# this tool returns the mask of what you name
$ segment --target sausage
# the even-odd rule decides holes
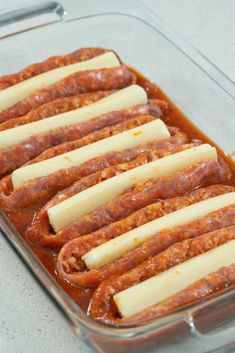
[[[61,243],[67,241],[76,235],[82,235],[87,234],[107,225],[122,218],[126,217],[133,212],[150,204],[161,198],[163,199],[175,197],[183,194],[199,186],[211,184],[211,181],[216,182],[223,180],[223,174],[220,165],[215,161],[209,160],[191,166],[180,172],[168,177],[157,178],[152,185],[143,187],[141,191],[127,192],[89,214],[85,215],[77,221],[68,226],[59,232],[53,239],[60,239]]]
[[[13,186],[11,176],[11,174],[9,174],[0,179],[0,195],[4,196],[2,197],[9,196],[13,190]]]
[[[182,172],[178,173],[171,177],[159,178],[158,184],[156,182],[155,190],[152,196],[148,197],[145,192],[133,195],[131,193],[127,193],[127,197],[122,196],[106,204],[100,208],[80,218],[80,219],[69,225],[55,235],[50,234],[47,228],[42,227],[41,216],[35,216],[34,221],[30,228],[30,238],[39,245],[52,248],[56,248],[60,247],[69,240],[78,236],[90,233],[121,218],[127,217],[131,213],[145,206],[154,202],[160,198],[166,198],[178,196],[193,189],[201,184],[204,179],[215,174],[215,168],[218,171],[217,167],[210,161],[206,161],[204,162],[186,169]],[[128,208],[127,205],[130,199],[136,200],[138,201]],[[116,209],[122,211],[119,216],[111,211]],[[182,185],[180,182],[184,176],[185,181]],[[177,180],[178,182],[178,187],[173,190],[175,185],[177,185]],[[47,227],[49,227],[49,222],[46,220]],[[122,209],[118,206],[122,205]]]
[[[119,151],[108,153],[98,158],[94,158],[79,165],[66,169],[59,170],[47,176],[41,177],[28,182],[22,186],[14,190],[13,187],[6,191],[6,179],[0,186],[0,190],[2,190],[5,195],[11,195],[5,202],[12,207],[24,207],[52,196],[55,192],[68,186],[75,181],[85,176],[107,167],[111,164],[116,164],[130,161],[131,159],[136,158],[139,154],[152,149],[155,150],[159,150],[159,156],[162,156],[160,149],[163,148],[162,153],[167,154],[177,151],[177,145],[181,150],[189,147],[185,146],[181,148],[183,140],[182,135],[179,139],[175,138],[143,144],[137,147],[120,152]],[[38,162],[62,153],[72,149],[80,147],[105,137],[110,136],[122,131],[139,125],[152,119],[150,116],[140,116],[138,117],[119,124],[113,127],[108,127],[91,134],[81,139],[65,145],[59,145],[58,148],[48,151],[26,164],[30,164]],[[57,184],[59,179],[61,179],[61,184]],[[12,186],[10,180],[7,184]],[[195,142],[191,146],[195,145],[199,142]],[[168,149],[164,149],[165,146],[170,148]],[[7,179],[12,179],[9,175]]]
[[[125,159],[126,154],[126,161],[130,160],[136,157],[141,153],[143,153],[151,148],[156,149],[169,149],[174,147],[181,146],[189,141],[184,133],[180,133],[167,139],[150,143],[142,144],[136,148],[132,148],[130,152],[126,151],[124,155],[117,152],[112,152],[113,158],[111,159],[121,158],[121,159],[114,163],[122,163]],[[59,145],[58,145],[47,150],[37,157],[25,164],[27,165],[39,162],[47,159],[52,158],[60,154],[65,153],[80,147],[85,143],[86,144],[88,139],[90,139],[91,135],[87,135],[86,137]],[[13,192],[13,187],[11,179],[11,174],[8,174],[0,180],[0,194],[2,193],[8,196]],[[103,129],[93,133],[94,140],[102,136],[102,134],[107,132],[108,128]],[[192,143],[196,144],[195,145],[200,143],[198,140]],[[121,123],[119,127],[126,124]],[[17,208],[17,201],[15,205]],[[112,129],[108,130],[112,132]],[[130,153],[130,155],[127,154]]]
[[[0,173],[0,177],[9,173],[22,165],[40,154],[47,149],[54,146],[62,143],[79,139],[93,132],[101,129],[105,127],[114,125],[135,117],[139,115],[147,115],[151,110],[151,115],[158,117],[160,110],[156,103],[153,101],[149,104],[139,105],[131,108],[107,113],[100,116],[78,124],[59,128],[43,133],[37,134],[36,136],[32,136],[17,144],[8,149],[0,151],[0,162],[1,168]]]
[[[113,130],[107,127],[97,131],[93,133],[93,138],[91,134],[90,134],[83,138],[69,142],[66,142],[46,150],[38,156],[23,165],[28,165],[42,161],[70,151],[80,147],[84,144],[91,143],[90,137],[92,137],[93,142],[105,135],[107,131],[113,132]],[[175,147],[180,146],[187,143],[188,141],[186,134],[179,131],[177,131],[172,137],[159,141],[154,142],[150,145],[149,143],[143,144],[132,150],[131,155],[127,158],[130,160],[135,157],[140,153],[142,153],[150,148],[166,149]],[[7,196],[11,194],[13,190],[13,187],[11,179],[11,173],[0,179],[0,194],[2,193]],[[201,141],[195,140],[191,142],[195,144],[200,144]],[[123,122],[125,123],[120,123],[119,127],[123,126],[127,123]],[[116,156],[119,152],[115,152]],[[122,158],[119,162],[122,163]],[[127,122],[128,126],[130,124]]]
[[[197,221],[191,222],[186,225],[178,226],[171,229],[165,229],[157,233],[151,238],[138,247],[102,268],[102,275],[90,271],[81,276],[81,280],[84,285],[92,284],[96,279],[99,276],[106,279],[112,275],[119,275],[135,267],[150,257],[158,254],[177,242],[187,239],[196,237],[203,234],[209,232],[222,228],[230,226],[235,224],[235,205],[232,205],[211,213]]]
[[[101,48],[81,48],[72,53],[61,56],[53,56],[42,62],[33,64],[24,68],[24,69],[17,73],[7,75],[0,77],[0,90],[11,86],[25,80],[37,75],[54,69],[63,66],[69,65],[74,63],[83,61],[88,60],[94,57],[102,54],[110,50],[108,50]]]
[[[140,115],[138,116],[127,120],[115,125],[111,126],[104,127],[103,129],[95,131],[79,139],[63,143],[64,144],[57,145],[45,151],[40,155],[29,162],[28,164],[31,164],[54,157],[61,154],[66,153],[73,150],[95,142],[102,139],[110,137],[127,130],[131,129],[149,122],[153,121],[155,118],[149,115]]]
[[[170,154],[185,150],[196,145],[193,144],[189,144],[178,146],[172,148],[166,149],[158,149],[158,143],[150,142],[152,143],[142,145],[141,147],[134,148],[129,150],[130,154],[128,155],[131,156],[131,153],[135,153],[140,151],[142,146],[142,152],[138,154],[135,158],[131,158],[131,160],[125,163],[117,164],[116,167],[116,172],[112,175],[116,175],[121,172],[129,170],[133,168],[150,162],[156,159],[164,157]],[[80,192],[80,188],[79,183],[83,181],[84,177],[82,179],[74,183],[69,187],[59,192],[54,196],[53,201],[51,199],[50,203],[54,205],[65,200],[74,195]],[[102,176],[103,180],[107,180],[106,173],[112,169],[106,168],[101,171]],[[122,158],[122,153],[119,154],[121,158],[127,159],[125,150]],[[111,173],[109,177],[112,177]]]
[[[0,122],[17,117],[22,116],[44,104],[59,98],[72,96],[81,93],[92,92],[100,90],[107,90],[120,89],[136,82],[136,76],[123,65],[118,67],[93,70],[79,71],[68,76],[63,79],[51,87],[39,90],[30,96],[13,105],[12,107],[0,113]]]
[[[31,160],[25,164],[31,164],[36,163],[40,161],[55,157],[55,156],[71,151],[75,149],[94,142],[107,137],[114,135],[114,131],[118,131],[118,133],[124,131],[124,126],[129,126],[128,130],[129,129],[154,120],[154,117],[156,118],[158,113],[155,110],[155,116],[144,116],[139,116],[134,119],[130,119],[130,122],[126,121],[119,123],[112,127],[107,127],[102,129],[102,131],[95,131],[87,136],[80,139],[67,142],[57,145],[46,150],[38,156]],[[182,131],[176,131],[172,137],[169,141],[164,140],[163,145],[167,147],[175,146],[184,144],[189,141],[185,133],[180,132]],[[196,144],[202,143],[198,140],[191,141]],[[159,117],[161,116],[161,112],[159,112]],[[136,120],[137,125],[134,124]]]
[[[115,91],[98,91],[96,92],[79,94],[74,96],[64,98],[60,98],[48,103],[46,103],[35,109],[30,112],[24,116],[8,120],[0,124],[0,131],[23,125],[31,122],[36,121],[62,113],[88,105],[96,101],[109,95]]]
[[[57,244],[56,236],[52,233],[47,214],[47,210],[54,205],[84,190],[105,180],[130,169],[147,162],[146,160],[148,157],[149,152],[144,152],[146,153],[141,154],[136,158],[127,163],[120,164],[114,165],[92,174],[82,178],[73,184],[69,187],[59,192],[50,200],[46,204],[40,211],[36,214],[32,223],[29,227],[27,232],[27,236],[30,241],[36,244],[46,246],[52,238],[53,245]]]
[[[81,265],[80,271],[84,268],[84,264],[81,258],[84,254],[93,248],[126,232],[134,228],[182,208],[209,198],[217,196],[226,193],[234,191],[234,187],[223,185],[214,185],[206,188],[197,189],[184,196],[165,200],[161,200],[142,209],[132,214],[128,217],[118,222],[116,222],[97,231],[73,240],[68,243],[62,248],[57,261],[57,267],[59,275],[74,284],[82,285],[81,279],[78,273]],[[117,275],[113,270],[112,265],[108,265],[102,270],[90,271],[89,273],[85,274],[87,286],[92,287],[96,286],[103,280],[112,275]]]
[[[159,254],[146,260],[131,270],[118,277],[113,277],[102,282],[93,295],[89,308],[90,308],[89,313],[93,319],[98,319],[103,321],[108,319],[115,318],[116,311],[112,301],[113,296],[117,293],[123,290],[139,283],[153,276],[203,253],[215,248],[231,240],[235,239],[235,225],[220,229],[202,235],[196,238],[188,239],[175,244]],[[110,308],[114,308],[113,312]]]
[[[210,295],[222,290],[235,284],[235,264],[231,264],[230,266],[220,268],[219,270],[210,274],[190,285],[188,287],[172,296],[171,296],[158,304],[150,307],[141,312],[134,315],[128,318],[120,320],[119,323],[131,323],[139,321],[143,322],[144,321],[159,317],[169,313],[183,306],[200,300]]]
[[[32,223],[28,230],[28,236],[32,242],[42,245],[49,246],[59,246],[56,244],[64,244],[65,240],[59,236],[51,234],[50,230],[50,226],[47,215],[47,210],[54,205],[59,203],[80,192],[98,183],[111,177],[146,163],[155,159],[161,157],[164,152],[161,150],[155,150],[151,149],[139,155],[134,159],[129,162],[112,166],[102,170],[83,178],[79,180],[73,184],[68,188],[58,193],[36,214]],[[173,152],[179,148],[184,149],[189,147],[189,145],[183,145],[171,150]],[[67,240],[75,236],[73,234],[69,234]],[[19,202],[22,202],[23,197],[20,197]],[[163,150],[168,154],[170,150]],[[33,192],[33,198],[35,195]]]
[[[113,164],[122,163],[130,160],[136,157],[140,154],[152,148],[155,149],[168,149],[179,146],[187,142],[187,138],[185,134],[178,136],[174,136],[170,138],[163,140],[154,142],[150,144],[143,144],[135,148],[121,152],[112,152],[111,154],[107,154],[108,159],[108,166],[110,163]],[[36,158],[25,164],[26,165],[38,162],[55,156],[62,153],[67,152],[79,146],[79,140],[77,141],[75,140],[74,142],[62,144],[57,146],[56,148],[52,148],[47,150]],[[13,192],[13,187],[11,179],[11,173],[0,180],[0,194],[2,193],[8,196]],[[17,207],[18,202],[17,200],[21,198],[21,193],[23,189],[19,189],[14,192],[11,198],[5,201],[11,205],[10,207]],[[104,166],[99,164],[97,159],[91,161],[91,167],[87,173],[91,173],[101,168],[105,168],[107,165],[105,162]],[[34,201],[30,199],[25,203],[21,204],[22,207],[26,207],[26,206]],[[44,183],[45,179],[38,180],[32,187],[38,188],[36,187],[38,182],[42,184]],[[86,175],[83,170],[82,176]],[[44,185],[47,185],[46,181]],[[94,137],[96,134],[94,132]],[[99,135],[98,131],[97,135]]]
[[[65,245],[58,258],[58,262],[67,268],[66,273],[70,273],[74,271],[69,268],[69,260],[72,253],[76,260],[80,260],[80,257],[93,248],[126,232],[148,222],[177,210],[178,209],[185,207],[197,202],[226,193],[234,191],[235,188],[231,186],[217,184],[204,188],[199,188],[184,196],[178,197],[172,199],[160,200],[141,209],[133,213],[129,216],[91,233],[75,239]]]
[[[35,201],[36,199],[36,202],[54,193],[58,190],[69,185],[82,176],[79,173],[81,166],[85,167],[89,163],[85,162],[86,164],[75,166],[68,169],[61,169],[47,176],[35,179],[14,190],[12,189],[11,199],[7,200],[15,207],[17,207],[17,201],[22,195],[22,190],[25,195],[25,190],[31,190],[31,195],[34,191],[33,199],[23,195],[25,202],[20,201],[22,208]],[[24,164],[26,165],[38,162],[45,159],[54,157],[59,154],[67,152],[76,148],[78,148],[104,138],[109,137],[121,132],[143,124],[154,119],[150,116],[139,116],[122,123],[96,131],[82,138],[63,145],[58,145],[58,148],[48,151],[50,150],[45,151],[45,155],[43,154],[28,163]],[[57,186],[58,181],[57,179],[64,175],[66,173],[67,179],[62,181],[62,184]],[[44,191],[40,191],[40,185],[45,184]],[[91,160],[91,163],[96,161],[98,162],[97,158]],[[96,168],[94,165],[92,172],[95,172]],[[105,160],[105,158],[100,157],[99,160]],[[83,175],[88,175],[85,171]],[[69,171],[71,171],[71,175],[69,175]],[[39,193],[36,191],[39,190]]]

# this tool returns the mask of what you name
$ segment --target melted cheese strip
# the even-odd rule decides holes
[[[115,176],[89,188],[58,204],[48,209],[48,214],[50,223],[55,231],[57,232],[78,219],[117,197],[126,189],[133,186],[138,183],[151,178],[171,175],[181,170],[194,163],[196,163],[206,159],[217,159],[216,149],[207,144],[206,144],[183,151],[179,152],[132,169],[128,171]],[[100,262],[102,260],[104,253],[106,257],[106,250],[102,251],[100,247],[93,251],[101,251],[101,256],[97,255]],[[91,259],[87,264],[89,268],[90,261],[96,258],[91,255],[87,255],[86,259]]]
[[[197,256],[166,271],[148,279],[134,286],[120,292],[114,295],[114,300],[117,306],[119,313],[124,317],[128,317],[156,304],[186,288],[190,285],[211,273],[217,271],[222,267],[232,265],[235,261],[235,239],[229,242],[207,252]]]
[[[32,94],[36,91],[41,89],[48,88],[67,76],[76,72],[80,71],[105,68],[109,68],[113,67],[120,66],[120,62],[113,52],[108,52],[93,58],[89,60],[65,66],[40,74],[0,91],[0,112],[10,107],[16,103],[26,98]]]
[[[136,105],[147,103],[147,95],[143,88],[137,85],[133,85],[120,90],[89,105],[47,118],[46,121],[44,119],[6,130],[0,132],[0,148],[7,148],[24,140],[31,136],[65,126],[77,124],[109,112],[129,108]]]
[[[100,268],[118,258],[137,247],[145,241],[149,239],[158,232],[166,228],[172,228],[181,225],[183,225],[201,218],[212,212],[229,205],[235,204],[235,192],[233,192],[205,200],[181,209],[159,218],[134,229],[95,248],[90,251],[82,257],[89,269],[95,269]]]
[[[67,153],[62,154],[53,158],[17,169],[12,176],[12,180],[14,188],[18,187],[30,180],[40,177],[48,175],[61,169],[66,169],[80,164],[88,160],[111,151],[119,151],[139,145],[146,142],[168,138],[170,134],[166,126],[162,121],[158,119],[143,125],[123,132],[96,142],[77,149]]]

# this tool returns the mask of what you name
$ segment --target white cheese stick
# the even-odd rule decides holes
[[[32,136],[61,127],[80,123],[109,112],[129,108],[136,105],[147,103],[147,95],[143,88],[137,85],[134,85],[127,87],[120,90],[89,105],[47,118],[46,120],[40,120],[0,132],[0,148],[5,149],[22,141],[31,136]]]
[[[122,317],[128,317],[156,304],[186,288],[197,281],[213,272],[217,271],[222,267],[232,265],[235,261],[235,239],[229,242],[207,252],[197,256],[168,270],[146,280],[134,286],[120,292],[114,295],[114,300],[117,306],[118,310]]]
[[[235,192],[233,192],[205,200],[176,211],[152,221],[132,230],[93,249],[83,256],[83,259],[89,269],[95,269],[100,268],[118,258],[137,247],[158,232],[166,228],[171,228],[191,222],[201,218],[212,212],[229,205],[235,204]]]
[[[57,232],[81,217],[84,215],[89,213],[120,195],[124,190],[150,178],[171,175],[181,170],[194,163],[196,163],[206,159],[217,159],[216,149],[207,144],[205,144],[183,151],[179,152],[143,165],[135,168],[106,180],[85,190],[62,202],[48,209],[48,214],[50,223],[55,231]]]
[[[158,119],[135,128],[123,132],[77,149],[37,163],[20,168],[14,171],[12,175],[12,180],[14,188],[16,188],[28,181],[40,177],[48,175],[61,169],[66,169],[80,164],[88,160],[111,151],[119,151],[139,145],[145,142],[149,142],[155,140],[161,140],[169,137],[170,134],[166,126],[162,121]]]
[[[116,67],[120,65],[120,63],[118,59],[113,52],[108,52],[88,60],[54,69],[44,73],[40,74],[0,91],[0,112],[10,107],[16,103],[24,99],[34,93],[35,91],[52,86],[59,81],[69,75],[79,71],[106,68]]]

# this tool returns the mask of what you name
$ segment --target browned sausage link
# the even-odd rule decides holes
[[[134,228],[177,210],[203,200],[226,193],[234,191],[234,188],[226,185],[215,185],[205,188],[198,189],[184,196],[166,200],[161,200],[142,209],[132,214],[128,217],[118,222],[116,222],[99,230],[72,241],[66,244],[61,251],[58,257],[57,265],[58,271],[62,277],[74,284],[83,285],[82,278],[83,277],[76,273],[82,270],[86,267],[80,257],[93,248]],[[108,265],[104,270],[96,271],[89,271],[89,273],[85,274],[85,282],[86,286],[96,286],[103,280],[111,275],[115,275],[117,274],[112,272],[112,266]],[[111,267],[111,274],[109,271]]]
[[[96,92],[79,94],[74,96],[64,98],[60,98],[48,103],[43,104],[42,106],[31,111],[27,114],[21,117],[10,119],[0,124],[0,131],[23,125],[28,123],[36,121],[62,113],[75,109],[88,105],[115,92],[111,90],[112,91],[98,91]]]
[[[136,77],[132,72],[128,70],[126,66],[122,65],[122,66],[111,68],[107,68],[94,70],[80,71],[70,75],[49,88],[39,90],[30,96],[12,106],[12,107],[0,113],[0,122],[17,117],[22,116],[44,104],[59,98],[72,96],[81,93],[93,92],[100,90],[107,90],[120,89],[136,82]]]
[[[81,179],[76,182],[66,189],[61,192],[57,193],[36,215],[28,231],[28,237],[35,243],[46,246],[53,247],[57,247],[62,245],[65,243],[65,239],[55,235],[51,234],[50,226],[47,215],[47,210],[54,205],[61,202],[66,199],[92,186],[109,178],[118,174],[136,167],[149,162],[157,158],[161,158],[164,153],[169,154],[169,150],[157,150],[151,149],[139,155],[134,159],[127,163],[119,164],[118,165],[109,167],[87,177]],[[191,145],[183,145],[170,150],[173,154],[177,149],[185,149],[191,147]],[[68,240],[75,235],[71,234]],[[22,205],[22,197],[20,197],[20,201]],[[36,195],[33,193],[34,197]]]
[[[89,120],[75,125],[67,126],[53,130],[30,137],[18,144],[0,152],[0,163],[1,167],[0,172],[0,177],[9,173],[40,154],[47,149],[54,146],[81,138],[93,132],[101,129],[105,127],[114,125],[135,117],[139,115],[143,115],[148,114],[151,109],[152,115],[158,117],[160,113],[160,110],[153,100],[150,104],[145,104],[122,110],[110,112]],[[154,110],[156,115],[153,115]]]
[[[175,197],[191,190],[198,186],[219,182],[223,179],[223,172],[217,161],[207,160],[197,164],[193,165],[183,171],[172,176],[155,179],[153,184],[142,187],[141,191],[127,192],[119,197],[87,215],[84,216],[79,220],[68,226],[58,233],[57,237],[68,241],[72,236],[87,234],[96,230],[115,221],[128,216],[129,214],[154,202],[160,198],[170,198]]]
[[[72,53],[61,56],[55,56],[51,57],[46,60],[39,63],[36,63],[26,67],[18,73],[12,74],[7,75],[0,77],[0,90],[4,89],[29,78],[37,75],[51,70],[59,67],[69,65],[74,63],[83,61],[88,60],[94,57],[102,54],[108,51],[108,50],[101,48],[81,48]]]
[[[185,305],[190,304],[194,302],[202,299],[210,295],[222,290],[235,284],[235,264],[225,267],[223,267],[216,271],[210,274],[190,285],[188,287],[172,296],[169,297],[163,301],[156,305],[150,307],[143,311],[128,318],[120,320],[119,322],[126,323],[133,323],[139,321],[143,322],[150,319],[165,315]]]
[[[235,239],[235,225],[229,227],[220,229],[215,231],[204,234],[196,238],[184,240],[171,246],[161,253],[146,260],[136,267],[120,276],[108,279],[102,282],[93,295],[90,305],[90,317],[104,321],[115,318],[116,311],[109,308],[113,307],[112,299],[115,294],[123,290],[139,283],[153,276],[190,259],[201,254],[217,247],[231,240]]]

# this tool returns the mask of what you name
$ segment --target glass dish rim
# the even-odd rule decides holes
[[[133,326],[124,327],[108,326],[98,323],[88,317],[69,297],[49,274],[35,255],[25,240],[21,237],[2,213],[0,211],[0,229],[4,235],[27,265],[30,271],[41,284],[44,290],[54,299],[53,303],[57,303],[60,309],[73,324],[78,324],[101,336],[106,336],[118,339],[128,339],[138,337],[146,333],[150,333],[180,321],[186,321],[192,332],[200,335],[194,325],[192,318],[193,311],[185,308],[172,314],[167,315],[161,318],[155,319],[150,323]],[[103,12],[90,15],[73,18],[63,22],[67,23],[92,17],[112,15],[119,15],[129,17],[142,22],[146,25],[159,33],[192,61],[201,70],[232,98],[235,100],[235,84],[220,70],[198,51],[185,41],[178,36],[174,31],[154,14],[150,13],[147,8],[138,2],[148,14],[147,17],[152,17],[155,25],[152,24],[145,19],[129,13],[116,12]],[[234,287],[230,287],[225,294],[221,293],[211,299],[206,299],[207,305],[204,302],[191,304],[190,307],[198,309],[217,301],[221,300],[225,297],[235,293]],[[211,70],[212,74],[208,74],[207,67],[211,65]],[[191,55],[194,53],[198,54],[194,60]],[[229,86],[229,90],[223,88]],[[177,37],[176,41],[172,39]],[[45,278],[47,283],[45,285]]]

